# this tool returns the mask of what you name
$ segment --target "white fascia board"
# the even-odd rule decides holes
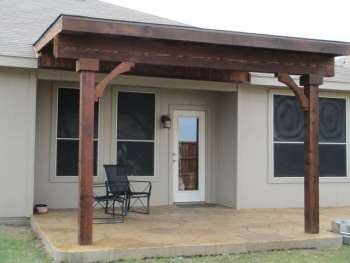
[[[27,68],[34,69],[38,68],[38,60],[37,58],[21,57],[12,56],[0,55],[0,67],[8,67],[23,68]]]
[[[324,78],[324,84],[319,87],[323,90],[344,91],[350,91],[350,68],[338,67],[340,68],[336,68],[336,73],[334,77],[330,78]],[[251,85],[262,86],[285,87],[285,85],[281,83],[275,78],[273,74],[259,73],[251,73]],[[296,76],[292,76],[296,83],[299,83],[299,78]]]

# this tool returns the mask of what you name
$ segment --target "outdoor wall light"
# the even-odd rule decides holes
[[[161,122],[162,128],[171,128],[171,120],[169,116],[167,115],[162,115],[161,118]]]

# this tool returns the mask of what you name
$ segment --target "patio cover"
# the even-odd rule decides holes
[[[283,83],[294,92],[305,115],[306,124],[305,151],[305,232],[310,233],[319,233],[319,121],[318,114],[319,108],[318,91],[324,77],[334,77],[334,57],[350,54],[350,43],[232,32],[180,26],[153,24],[99,19],[65,15],[60,15],[33,45],[39,57],[39,67],[55,69],[76,70],[80,73],[80,131],[79,154],[80,199],[79,212],[79,243],[83,245],[92,244],[92,221],[93,137],[94,101],[100,97],[110,80],[122,73],[149,76],[244,83],[249,83],[249,72],[273,73]],[[95,72],[111,72],[99,85],[95,84]],[[294,82],[290,75],[300,75],[300,86]]]

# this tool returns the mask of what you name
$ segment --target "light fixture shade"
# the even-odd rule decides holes
[[[161,122],[162,128],[171,128],[171,120],[169,116],[167,115],[162,115],[161,118]]]

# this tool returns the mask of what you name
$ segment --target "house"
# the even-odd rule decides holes
[[[251,208],[283,208],[304,207],[304,137],[310,138],[309,172],[317,177],[318,162],[312,157],[319,152],[320,206],[350,206],[350,181],[348,156],[350,84],[350,70],[345,58],[336,61],[334,78],[334,57],[350,54],[350,45],[346,43],[278,37],[208,30],[189,27],[180,23],[94,0],[25,1],[21,0],[2,0],[0,4],[0,114],[1,118],[0,141],[0,173],[2,181],[0,185],[0,222],[24,221],[32,216],[34,204],[46,203],[51,208],[77,208],[79,204],[79,139],[92,143],[85,153],[91,153],[93,181],[104,182],[103,164],[122,163],[133,167],[133,178],[150,180],[153,185],[151,204],[155,206],[184,202],[201,202],[218,204],[236,209]],[[83,130],[84,139],[79,138],[79,100],[80,96],[79,81],[84,85],[94,82],[95,74],[74,73],[77,53],[88,55],[80,60],[80,72],[97,72],[97,83],[113,69],[116,61],[126,63],[125,73],[113,79],[86,116],[95,115],[92,131]],[[317,125],[313,127],[315,115],[304,115],[299,106],[313,107],[310,101],[317,95],[304,94],[286,74],[308,76],[300,83],[308,89],[320,85],[319,113],[319,150],[316,146]],[[308,200],[307,211],[317,211],[309,217],[315,219],[318,212],[318,181],[307,181]],[[112,47],[111,28],[119,30],[120,44],[115,51]],[[225,61],[219,57],[230,53],[230,46],[240,46],[235,58]],[[212,52],[215,47],[219,55],[217,61],[203,55]],[[104,64],[96,65],[95,52],[100,55]],[[177,56],[170,62],[168,48]],[[148,65],[147,57],[151,59],[156,52],[157,59]],[[325,76],[324,80],[311,78],[312,74]],[[317,225],[311,225],[309,231],[317,232]],[[179,67],[183,60],[192,66]],[[311,128],[305,131],[304,123],[311,123]],[[133,57],[129,56],[128,49],[133,49]],[[254,61],[255,54],[263,59]],[[278,75],[280,82],[273,76],[274,71]],[[186,57],[191,50],[194,56]],[[284,85],[294,88],[294,93]],[[186,43],[198,43],[192,47]]]

